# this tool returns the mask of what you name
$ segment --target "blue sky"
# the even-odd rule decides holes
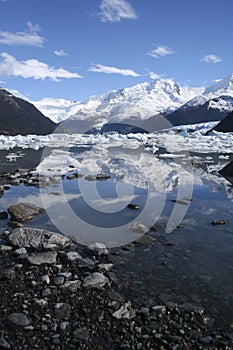
[[[34,101],[46,97],[73,99],[79,101],[85,100],[88,96],[104,93],[110,90],[123,88],[159,77],[172,78],[181,85],[196,86],[206,85],[217,79],[225,77],[233,72],[233,53],[232,46],[233,24],[232,18],[233,10],[233,0],[159,0],[18,0],[0,0],[0,87],[17,90]]]

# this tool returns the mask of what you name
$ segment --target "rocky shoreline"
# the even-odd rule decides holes
[[[153,298],[139,302],[140,298],[124,294],[115,264],[121,255],[117,255],[114,249],[109,251],[105,246],[98,244],[87,247],[72,242],[69,238],[54,232],[24,226],[25,222],[41,212],[41,209],[27,203],[22,203],[0,211],[0,218],[8,221],[8,228],[1,234],[0,255],[0,283],[1,302],[0,325],[0,349],[13,349],[17,350],[32,349],[61,349],[65,350],[74,349],[98,350],[121,349],[158,349],[162,350],[217,349],[228,350],[232,349],[233,333],[215,327],[212,319],[206,315],[203,305],[185,302],[180,303]],[[39,178],[38,174],[25,170],[17,170],[12,174],[2,174],[1,196],[13,186],[17,186],[23,183],[27,186],[49,186],[58,181],[54,176]],[[141,239],[142,244],[150,245],[155,240],[149,235],[145,234]],[[78,176],[72,166],[66,178],[70,180]],[[118,249],[127,251],[127,246]]]
[[[105,246],[98,244],[88,247],[75,244],[66,237],[56,233],[32,228],[23,227],[4,232],[0,248],[1,258],[0,281],[1,279],[0,348],[21,350],[26,349],[93,349],[97,350],[120,349],[170,349],[174,350],[183,349],[232,349],[232,335],[228,333],[213,328],[211,321],[205,314],[202,306],[189,303],[178,305],[172,302],[167,302],[161,305],[157,300],[150,301],[147,305],[143,303],[140,307],[134,305],[134,300],[128,300],[121,292],[117,276],[116,276],[110,253]]]

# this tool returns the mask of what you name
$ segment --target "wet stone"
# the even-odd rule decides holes
[[[13,313],[8,316],[7,315],[6,322],[7,326],[12,329],[17,328],[23,328],[29,325],[30,323],[30,322],[26,315],[22,313]]]
[[[21,248],[21,247],[28,248],[33,248],[37,250],[55,250],[62,249],[67,247],[71,245],[71,240],[65,236],[58,233],[40,229],[37,229],[26,227],[16,229],[10,234],[8,238],[11,244],[16,247]]]
[[[201,306],[196,305],[189,303],[186,303],[179,305],[180,309],[181,309],[188,312],[193,312],[202,313],[204,312],[204,308]]]
[[[13,221],[9,221],[7,224],[8,226],[14,229],[23,227],[23,224],[19,222]]]
[[[3,338],[0,338],[0,348],[5,349],[10,349],[11,348],[10,344]]]
[[[16,272],[14,268],[7,268],[9,269],[0,270],[0,280],[7,280],[12,281],[16,279]]]
[[[5,211],[0,210],[0,220],[6,220],[8,217],[8,213]]]
[[[137,204],[131,203],[127,205],[128,208],[134,210],[139,210],[140,208],[141,207]]]
[[[51,264],[55,264],[56,262],[57,252],[52,251],[48,251],[48,252],[39,253],[35,254],[33,254],[26,256],[26,260],[31,264],[34,265]]]
[[[80,340],[88,340],[89,336],[89,332],[87,328],[83,327],[81,328],[79,328],[74,331],[74,334],[75,338],[79,339]]]
[[[82,258],[78,252],[69,252],[66,254],[68,261],[72,261],[70,262],[75,261],[83,259]]]
[[[108,255],[108,253],[109,253],[107,248],[105,244],[97,242],[95,243],[94,243],[90,245],[89,245],[88,249],[96,255],[101,256]]]
[[[4,255],[10,253],[13,249],[13,247],[11,246],[4,245],[0,245],[0,254]]]
[[[129,302],[120,307],[120,309],[119,309],[113,313],[113,317],[117,318],[118,319],[123,319],[121,318],[128,319],[132,319],[136,314],[135,310],[131,307],[131,303]]]
[[[60,286],[60,288],[65,289],[71,292],[75,292],[79,289],[81,285],[81,281],[77,280],[73,280],[75,281],[68,281],[64,283],[64,284]]]
[[[19,248],[15,250],[14,253],[15,254],[19,256],[22,255],[27,254],[27,250],[24,248]]]
[[[35,216],[45,211],[41,208],[29,203],[21,203],[16,205],[11,205],[8,209],[8,211],[10,214],[13,221],[22,222],[20,223],[27,221],[31,219]]]
[[[55,313],[56,317],[62,320],[65,319],[69,319],[70,315],[71,307],[69,304],[65,303],[59,303],[55,305]]]
[[[228,223],[228,221],[226,220],[213,220],[212,223],[212,225],[224,225]]]
[[[103,275],[104,274],[97,272],[95,272],[85,278],[83,282],[83,286],[86,287],[94,288],[97,287],[101,287],[105,285],[105,284],[109,282],[109,279]]]

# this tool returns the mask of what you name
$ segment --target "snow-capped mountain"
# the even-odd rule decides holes
[[[159,79],[141,83],[133,86],[115,91],[111,91],[104,94],[90,97],[83,102],[61,99],[45,98],[39,101],[31,101],[16,91],[11,91],[11,93],[32,103],[46,116],[56,123],[62,122],[59,131],[63,132],[82,133],[88,130],[96,130],[109,131],[114,130],[126,132],[142,130],[153,131],[160,129],[168,128],[174,125],[185,125],[205,122],[222,120],[227,114],[233,110],[233,73],[226,78],[218,81],[206,88],[197,88],[181,87],[171,79]],[[126,124],[133,126],[128,128],[128,130]]]
[[[186,103],[176,111],[170,114],[168,118],[170,122],[174,125],[179,125],[196,123],[210,121],[217,121],[221,120],[229,113],[233,110],[233,73],[227,77],[221,80],[217,81],[205,89],[203,93],[195,97],[191,100]]]
[[[38,109],[46,116],[50,118],[53,122],[58,123],[68,118],[76,112],[79,107],[79,102],[63,99],[44,98],[41,100],[35,101],[31,101],[36,107]]]
[[[99,128],[106,124],[113,123],[121,123],[134,125],[141,127],[144,121],[159,114],[167,114],[177,109],[189,100],[193,98],[202,92],[204,88],[195,88],[181,87],[172,80],[168,79],[161,79],[138,84],[134,86],[116,91],[113,91],[103,95],[91,97],[82,103],[76,105],[77,111],[72,116],[69,112],[69,119],[63,123],[64,129],[77,132],[84,132],[94,127]]]

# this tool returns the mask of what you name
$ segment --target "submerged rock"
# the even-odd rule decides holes
[[[32,204],[26,203],[21,203],[16,205],[12,205],[8,208],[8,212],[10,213],[12,221],[23,222],[27,221],[31,219],[35,216],[45,211],[43,209]]]
[[[15,228],[12,232],[8,237],[9,242],[14,246],[20,248],[22,247],[27,248],[33,248],[37,250],[54,250],[63,249],[71,245],[71,240],[65,236],[57,233],[45,230],[38,229],[26,227],[22,228]]]
[[[128,208],[134,210],[139,210],[140,208],[141,207],[137,204],[135,204],[131,203],[127,205]]]
[[[223,225],[228,223],[228,221],[226,220],[213,220],[212,223],[212,225]]]
[[[4,220],[8,218],[8,213],[6,211],[2,211],[1,209],[0,214],[0,220]]]

